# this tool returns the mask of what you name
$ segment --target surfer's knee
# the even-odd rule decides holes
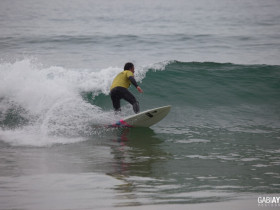
[[[137,100],[134,104],[133,102],[133,109],[135,113],[139,113],[140,112],[139,103]]]

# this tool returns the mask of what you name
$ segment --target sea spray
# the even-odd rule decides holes
[[[121,70],[117,68],[110,68],[102,70],[99,72],[92,72],[88,70],[76,70],[53,66],[49,67],[43,67],[39,64],[29,59],[25,59],[14,63],[1,63],[0,78],[1,78],[0,89],[1,108],[0,113],[1,139],[13,144],[32,144],[40,145],[56,143],[67,143],[80,140],[84,136],[92,135],[94,132],[88,128],[92,125],[98,125],[107,124],[115,121],[114,115],[109,112],[103,112],[100,107],[83,100],[81,96],[81,92],[86,91],[91,91],[93,95],[97,95],[101,92],[108,93],[112,76]],[[61,138],[58,141],[57,137]]]

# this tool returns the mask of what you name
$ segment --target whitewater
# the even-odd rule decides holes
[[[112,80],[114,76],[122,70],[116,67],[110,67],[99,72],[94,72],[87,70],[82,71],[54,66],[46,68],[32,60],[26,59],[12,63],[5,63],[1,64],[1,111],[1,124],[2,129],[1,136],[3,140],[13,144],[25,145],[36,145],[40,146],[55,143],[69,143],[82,140],[78,138],[82,133],[93,132],[88,130],[91,125],[107,125],[111,124],[117,120],[112,111],[104,112],[102,108],[83,100],[82,92],[90,92],[92,99],[101,93],[108,95]],[[63,137],[68,137],[63,140],[60,138],[54,139],[52,134]],[[145,74],[145,70],[142,70],[142,74]]]

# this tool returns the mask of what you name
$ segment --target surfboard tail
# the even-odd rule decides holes
[[[128,124],[128,123],[123,120],[120,120],[118,121],[114,124],[109,127],[133,127],[133,126]]]

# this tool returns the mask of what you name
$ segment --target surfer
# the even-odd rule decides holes
[[[137,88],[138,92],[143,93],[143,91],[139,85],[137,83],[134,77],[134,67],[133,63],[126,63],[124,67],[124,71],[123,71],[117,75],[114,79],[110,89],[110,94],[113,106],[115,111],[121,111],[120,106],[120,100],[123,99],[129,102],[133,107],[134,112],[136,113],[140,112],[139,103],[131,92],[128,91],[129,86],[130,88],[131,83]]]

